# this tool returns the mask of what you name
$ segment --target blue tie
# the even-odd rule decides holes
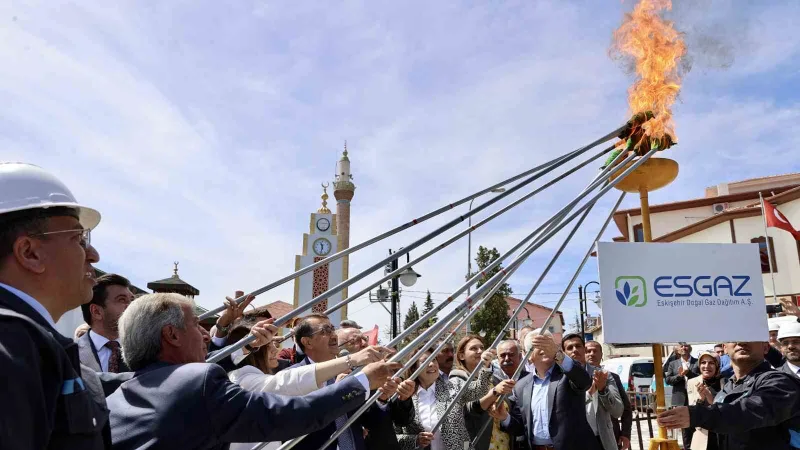
[[[338,438],[338,450],[356,450],[354,439],[352,434],[352,430],[348,427]],[[338,430],[342,429],[348,420],[348,416],[344,415],[339,417],[335,421],[336,429]],[[327,385],[332,385],[335,381],[335,379],[331,379],[327,381]]]

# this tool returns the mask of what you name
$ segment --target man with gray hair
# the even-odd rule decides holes
[[[107,398],[111,416],[112,441],[116,450],[131,450],[145,447],[195,449],[227,449],[230,443],[286,440],[318,430],[363,404],[370,390],[382,386],[393,372],[400,368],[400,364],[379,362],[367,365],[356,375],[302,397],[288,397],[260,392],[249,392],[230,382],[224,370],[217,365],[204,362],[210,337],[201,327],[190,299],[177,294],[149,294],[138,299],[129,306],[120,319],[119,327],[124,359],[135,375]],[[266,328],[273,334],[277,329],[271,323]]]
[[[527,334],[524,341],[526,350],[533,349],[532,358],[535,372],[520,381],[514,386],[508,409],[504,403],[498,408],[493,405],[489,412],[493,417],[501,421],[501,429],[517,436],[525,436],[530,449],[587,450],[600,450],[599,445],[587,421],[585,409],[585,394],[592,384],[592,380],[584,367],[560,351],[553,338],[551,333],[538,329]]]

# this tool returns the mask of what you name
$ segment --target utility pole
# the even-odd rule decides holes
[[[398,326],[399,290],[399,277],[396,276],[391,279],[391,336],[393,340],[399,333]],[[395,271],[399,268],[398,259],[394,259],[388,265],[391,272]],[[394,254],[390,248],[389,255]]]

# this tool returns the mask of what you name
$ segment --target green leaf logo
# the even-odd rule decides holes
[[[622,305],[630,307],[644,307],[647,303],[647,293],[645,280],[639,276],[619,276],[615,281],[616,296],[618,300]]]

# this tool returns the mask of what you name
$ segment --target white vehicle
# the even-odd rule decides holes
[[[602,367],[607,371],[616,373],[619,376],[623,386],[627,392],[635,392],[636,404],[648,404],[652,403],[652,397],[655,393],[655,376],[653,359],[649,357],[621,357],[608,359],[602,362]],[[672,387],[665,384],[665,394],[666,404],[670,405]]]

